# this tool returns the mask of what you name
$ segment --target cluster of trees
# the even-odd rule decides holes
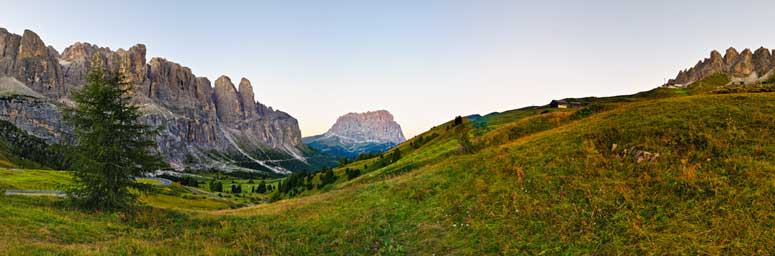
[[[200,179],[190,176],[176,176],[167,174],[163,174],[158,176],[158,177],[170,180],[174,182],[177,182],[185,186],[197,187],[201,184],[199,180]]]
[[[258,193],[262,194],[272,192],[276,190],[278,194],[283,194],[293,196],[305,190],[319,189],[336,182],[340,177],[334,173],[333,168],[328,168],[318,173],[300,172],[291,174],[285,179],[281,181],[275,186],[268,184],[263,179],[255,186],[251,186],[250,193]],[[399,160],[402,158],[402,151],[396,148],[386,155],[379,153],[362,154],[359,158],[366,159],[378,156],[380,158],[375,166],[378,167],[386,166]],[[214,179],[209,182],[210,191],[214,192],[225,192],[223,182],[217,179]],[[363,173],[361,169],[347,167],[344,171],[348,180],[358,177]],[[229,192],[238,194],[243,192],[241,185],[235,184],[233,180],[231,186],[227,188]],[[197,180],[193,178],[176,178],[174,180],[183,183],[197,184],[192,186],[198,186]],[[437,136],[437,133],[427,137],[422,137],[418,141],[422,143],[426,143]],[[246,184],[255,184],[254,180],[250,179]],[[349,160],[342,160],[341,164],[345,164]],[[363,165],[366,170],[368,165]]]
[[[28,134],[11,123],[6,121],[0,120],[0,140],[8,142],[5,146],[13,154],[33,161],[55,169],[64,169],[68,168],[65,157],[65,150],[61,145],[55,144],[50,145],[42,139]]]
[[[343,157],[338,160],[338,166],[341,166],[339,167],[349,164],[351,162],[348,158],[344,157]]]
[[[400,149],[399,148],[395,148],[387,157],[385,157],[381,155],[379,160],[377,164],[383,167],[396,162],[402,158],[402,153]]]
[[[242,186],[239,184],[232,184],[231,187],[231,193],[239,194],[242,193]]]
[[[333,171],[333,169],[328,169],[320,174],[320,183],[318,187],[321,188],[326,186],[326,185],[334,183],[338,178],[338,177]]]
[[[410,142],[410,146],[415,149],[417,149],[437,137],[438,137],[438,134],[437,133],[433,133],[428,136],[421,135],[416,139],[415,139]]]
[[[456,116],[453,123],[453,126],[457,126],[463,124],[463,120],[462,116]]]
[[[259,184],[255,186],[251,186],[251,193],[261,193],[261,194],[274,191],[276,189],[274,185],[268,184],[262,179]],[[209,185],[211,192],[224,192],[224,187],[222,182],[217,180],[211,180]],[[238,194],[243,192],[242,185],[233,182],[229,188],[229,192],[233,193]],[[294,178],[294,181],[290,184],[296,185],[298,178]],[[284,187],[282,181],[279,186]]]
[[[303,173],[294,173],[288,176],[288,178],[278,184],[278,192],[283,193],[288,193],[292,191],[297,191],[302,190],[307,187],[307,183],[312,183],[312,177],[309,173]]]
[[[249,191],[252,193],[258,193],[262,194],[274,191],[277,187],[267,183],[263,179],[255,186],[250,186],[251,190]],[[211,192],[228,192],[224,190],[224,186],[223,182],[215,179],[212,179],[208,184]],[[238,194],[243,192],[242,185],[232,181],[228,191],[232,193]],[[294,177],[291,182],[286,182],[285,184],[291,184],[287,188],[294,188],[298,183],[299,177],[292,175]],[[287,187],[281,182],[278,186],[285,188]],[[311,184],[312,178],[308,178],[308,179]],[[250,182],[246,183],[250,185]]]
[[[454,120],[452,125],[446,127],[446,130],[449,130],[453,128],[463,124],[464,122],[464,120],[462,116],[456,116]]]
[[[292,174],[282,181],[278,182],[277,189],[278,193],[288,194],[292,196],[304,190],[312,190],[316,188],[321,188],[327,185],[335,182],[339,177],[334,173],[332,168],[328,168],[318,174],[314,173],[301,172]],[[315,177],[318,177],[319,182],[315,183]]]
[[[228,176],[234,177],[240,179],[259,179],[268,178],[270,177],[265,174],[256,172],[238,171],[228,172]]]
[[[215,180],[211,180],[209,184],[210,191],[213,192],[223,192],[223,183],[219,181]]]
[[[374,158],[382,155],[382,153],[376,152],[373,152],[369,153],[362,153],[357,156],[354,160],[355,161],[359,161]]]
[[[268,188],[266,182],[262,180],[257,186],[253,188],[253,192],[257,193],[261,193],[262,194],[267,192],[271,187],[271,184]]]
[[[346,168],[345,171],[346,174],[348,179],[349,180],[353,179],[361,175],[361,171],[358,169],[354,169]]]

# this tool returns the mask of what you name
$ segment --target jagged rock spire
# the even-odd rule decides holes
[[[735,82],[741,82],[745,83],[758,82],[772,75],[771,71],[775,68],[775,55],[768,49],[764,47],[760,47],[754,53],[749,49],[745,49],[739,53],[734,47],[729,47],[722,58],[718,51],[712,50],[710,57],[699,62],[692,68],[680,71],[675,79],[671,79],[667,84],[669,86],[685,86],[700,80],[713,74],[722,73],[728,76]]]
[[[242,107],[244,116],[246,119],[253,118],[257,116],[257,110],[255,101],[254,96],[253,88],[249,80],[245,78],[242,78],[239,84],[240,103]]]

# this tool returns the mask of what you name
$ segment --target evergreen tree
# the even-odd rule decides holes
[[[231,193],[239,194],[242,193],[241,185],[237,184],[232,184],[231,187]]]
[[[456,116],[454,120],[454,126],[457,126],[463,124],[463,118],[460,116]]]
[[[66,110],[65,121],[73,127],[76,142],[67,153],[74,173],[75,185],[68,190],[72,199],[85,207],[100,209],[125,209],[133,205],[137,197],[129,191],[130,187],[147,192],[151,186],[136,182],[135,178],[165,167],[159,154],[153,153],[157,146],[153,138],[159,131],[155,129],[139,123],[138,118],[142,116],[137,107],[129,104],[131,85],[120,75],[109,79],[104,73],[98,61],[94,61],[93,67],[87,76],[87,83],[82,89],[72,94],[76,107]]]
[[[401,152],[399,148],[395,148],[395,149],[392,153],[390,157],[391,161],[391,163],[393,163],[397,161],[402,157]]]
[[[338,162],[340,167],[345,165],[349,163],[348,158],[344,157],[343,157],[338,160]]]
[[[314,189],[313,178],[313,176],[311,176],[306,179],[305,188],[308,190],[310,190]]]
[[[259,184],[257,188],[256,189],[256,193],[265,193],[267,191],[267,187],[265,181],[262,180]]]
[[[321,175],[321,182],[319,186],[319,187],[323,187],[328,184],[335,183],[338,178],[331,168],[322,174]]]
[[[210,183],[209,187],[212,193],[213,192],[223,192],[223,186],[221,182],[219,181],[212,180]]]
[[[347,168],[345,171],[348,178],[348,179],[352,179],[357,177],[360,176],[361,173],[359,169],[352,169]]]

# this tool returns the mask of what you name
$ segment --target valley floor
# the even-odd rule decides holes
[[[210,198],[183,198],[172,192],[143,197],[146,204],[134,217],[118,213],[87,212],[72,208],[66,199],[47,197],[0,196],[0,254],[15,255],[39,254],[286,255],[439,255],[676,254],[771,254],[775,244],[775,133],[775,93],[680,96],[672,97],[638,96],[584,100],[585,107],[574,109],[527,108],[469,119],[462,125],[445,123],[423,134],[430,141],[417,145],[416,138],[396,147],[403,153],[401,159],[350,180],[342,178],[327,189],[272,203],[231,209],[229,203]],[[48,171],[30,178],[8,170],[0,171],[0,189],[39,189],[55,186],[64,179],[62,172]],[[376,159],[365,159],[335,170],[341,175],[344,168],[364,168],[374,166]],[[34,186],[25,179],[37,179]]]

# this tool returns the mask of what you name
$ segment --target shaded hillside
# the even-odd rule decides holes
[[[39,168],[44,167],[61,169],[65,167],[64,162],[64,155],[61,149],[56,146],[49,145],[43,140],[33,136],[29,135],[8,122],[0,120],[0,167],[11,168]]]

